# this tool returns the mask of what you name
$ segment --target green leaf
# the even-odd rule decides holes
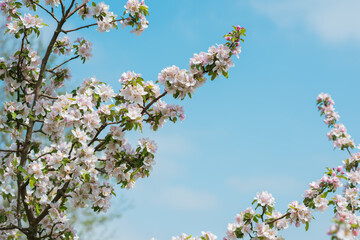
[[[24,173],[25,174],[26,174],[26,170],[21,166],[19,165],[17,168],[19,171]]]
[[[40,212],[40,208],[39,204],[35,204],[37,205],[35,206],[37,214],[40,214],[41,210]]]
[[[306,222],[305,230],[308,231],[309,227],[309,222]]]
[[[211,77],[211,81],[212,81],[216,78],[217,74],[215,73],[213,73]]]
[[[32,176],[29,181],[31,189],[32,187],[33,189],[35,185],[37,181],[38,180],[34,178],[36,177]]]
[[[7,219],[5,215],[2,215],[0,212],[0,223],[2,223],[6,221]]]
[[[15,168],[18,164],[17,158],[16,157],[12,163]]]
[[[223,76],[226,78],[228,78],[228,72],[222,71]]]
[[[178,96],[180,95],[180,92],[178,91],[174,94],[173,95],[173,96],[175,99],[179,97]]]
[[[63,205],[62,205],[58,208],[62,211],[66,211],[67,209],[67,207]]]
[[[85,173],[85,178],[86,182],[89,182],[90,180],[90,174],[88,172],[86,175]]]
[[[347,180],[347,178],[346,177],[342,175],[338,175],[337,177],[342,178],[345,180]]]

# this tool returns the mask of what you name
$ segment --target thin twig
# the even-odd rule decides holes
[[[286,217],[290,215],[290,213],[287,213],[282,216],[278,218],[272,220],[268,222],[265,223],[267,224],[271,224]]]
[[[86,25],[84,26],[69,30],[62,30],[62,32],[66,34],[70,32],[76,31],[81,29],[88,28],[94,26],[98,25],[96,24],[98,23],[94,23],[92,24]],[[120,22],[118,21],[122,21],[125,19],[118,19],[113,21],[110,23]]]
[[[76,31],[84,28],[88,28],[94,26],[95,26],[98,24],[96,23],[92,24],[91,24],[80,27],[74,29],[68,30],[62,30],[62,32],[66,34],[70,32]]]
[[[63,0],[60,0],[61,7],[62,11],[62,16],[66,15],[65,14],[65,7],[63,3]]]
[[[32,3],[43,9],[45,11],[58,23],[59,23],[59,21],[56,17],[53,12],[48,11],[46,8],[41,5],[37,3],[32,0],[31,0],[31,4]]]
[[[65,14],[66,18],[66,20],[69,18],[79,10],[87,4],[87,1],[83,2],[82,4],[77,7],[75,7],[70,13],[70,11],[72,8],[75,2],[75,0],[72,0],[72,1],[69,8],[68,9]]]
[[[78,55],[69,59],[57,66],[51,69],[45,71],[51,72],[55,72],[53,71],[65,64],[71,61],[72,60],[76,59],[80,56]]]
[[[71,156],[71,154],[73,150],[76,143],[78,143],[76,140],[72,145],[68,155],[69,155],[69,159]]]
[[[57,97],[53,97],[46,94],[41,94],[40,97],[48,98],[53,100],[57,100],[58,98]]]
[[[48,135],[46,133],[41,130],[43,129],[41,129],[33,131],[33,133],[40,133],[44,135]]]
[[[96,168],[95,167],[96,170],[104,174],[108,174],[107,173],[104,169]]]
[[[346,147],[347,151],[352,158],[352,153],[350,151],[348,147],[347,148]]]

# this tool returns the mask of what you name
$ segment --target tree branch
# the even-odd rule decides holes
[[[69,18],[79,10],[87,4],[87,2],[86,1],[81,4],[77,7],[74,8],[74,10],[70,12],[70,11],[72,8],[75,2],[75,0],[72,0],[72,2],[65,15],[66,15],[66,21]]]
[[[59,21],[54,14],[54,13],[49,11],[44,7],[38,3],[37,3],[32,0],[31,1],[31,3],[36,5],[37,6],[41,8],[45,11],[58,23],[59,23]]]
[[[0,149],[0,152],[13,153],[17,153],[20,151],[14,150],[6,150]]]
[[[61,32],[61,29],[66,20],[65,15],[58,24],[56,29],[51,39],[44,56],[41,65],[37,81],[34,88],[34,97],[31,109],[33,109],[37,102],[40,96],[40,93],[46,67],[54,45],[58,37]],[[27,130],[22,153],[20,163],[21,166],[24,166],[26,162],[27,156],[28,151],[31,143],[31,139],[35,122],[33,119],[30,119],[29,127]]]
[[[166,90],[164,93],[160,95],[156,98],[154,99],[147,105],[143,108],[142,113],[143,114],[156,102],[167,94]]]
[[[0,227],[0,231],[4,231],[9,230],[19,229],[20,231],[24,232],[24,229],[19,227],[12,224],[10,226],[6,227]]]
[[[52,201],[52,203],[56,203],[60,198],[64,196],[68,187],[70,183],[70,181],[67,181],[61,189],[59,189],[55,197]],[[38,216],[34,221],[37,224],[47,215],[49,210],[51,207],[49,204]]]
[[[65,7],[63,3],[63,0],[60,0],[61,8],[62,12],[62,16],[66,15],[65,14]]]

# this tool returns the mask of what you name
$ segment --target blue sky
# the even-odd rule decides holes
[[[234,61],[236,65],[230,72],[229,80],[222,78],[206,84],[198,90],[192,99],[181,102],[184,106],[187,117],[183,123],[175,125],[169,124],[155,133],[145,132],[144,136],[150,136],[158,142],[157,164],[150,178],[140,181],[135,189],[128,191],[118,190],[119,195],[134,206],[123,212],[123,216],[97,231],[102,235],[104,229],[113,233],[111,239],[125,239],[140,240],[155,237],[159,240],[169,239],[184,232],[197,235],[204,230],[210,230],[220,237],[224,236],[227,224],[233,221],[235,215],[249,206],[257,192],[268,189],[276,199],[278,210],[285,211],[291,200],[299,200],[310,182],[321,177],[326,166],[337,166],[347,157],[345,153],[334,151],[326,136],[328,130],[316,110],[315,101],[318,92],[329,92],[333,97],[342,120],[356,140],[360,133],[358,122],[359,112],[356,107],[359,100],[360,28],[360,4],[356,1],[265,1],[214,0],[200,1],[183,0],[175,1],[154,1],[146,1],[150,8],[149,27],[141,37],[128,34],[128,30],[115,31],[107,34],[98,34],[94,29],[80,32],[93,41],[94,57],[88,64],[75,66],[73,73],[75,81],[94,75],[118,88],[118,80],[123,72],[129,70],[142,73],[146,80],[155,80],[162,69],[173,64],[187,69],[189,58],[195,53],[206,50],[211,45],[224,42],[221,37],[235,25],[245,26],[248,34],[239,60]],[[281,234],[287,239],[327,239],[326,232],[330,224],[331,210],[324,214],[317,213],[308,233],[302,228],[292,227]],[[108,2],[114,11],[122,11],[123,1]],[[111,211],[121,211],[122,201],[115,200]],[[134,144],[138,135],[131,137]]]
[[[315,105],[316,96],[321,92],[329,92],[336,102],[335,106],[350,134],[358,141],[360,134],[358,105],[360,98],[359,92],[360,67],[360,3],[356,0],[305,0],[301,1],[263,0],[242,1],[238,0],[171,0],[167,1],[154,0],[145,2],[150,7],[149,28],[139,37],[128,33],[129,29],[100,34],[94,28],[77,32],[93,42],[94,56],[87,64],[74,63],[72,67],[73,77],[72,86],[76,86],[86,77],[95,76],[119,89],[118,80],[123,72],[129,70],[141,73],[146,80],[156,80],[159,72],[167,66],[175,65],[186,69],[190,57],[216,43],[224,43],[222,36],[231,30],[232,25],[241,25],[247,29],[247,36],[239,59],[234,59],[236,67],[229,71],[229,79],[222,78],[206,84],[198,90],[192,99],[181,102],[184,107],[187,118],[183,123],[174,125],[170,123],[155,133],[145,131],[143,135],[155,139],[158,144],[157,164],[150,178],[139,181],[135,189],[117,191],[121,198],[115,200],[110,212],[123,211],[123,216],[98,229],[98,233],[102,235],[104,230],[113,234],[111,239],[143,240],[154,237],[158,240],[168,239],[183,232],[198,235],[204,230],[210,230],[221,238],[225,235],[227,223],[234,221],[234,216],[249,206],[257,192],[268,190],[275,196],[277,209],[284,212],[292,200],[301,201],[303,192],[308,188],[308,183],[321,177],[326,167],[336,167],[348,156],[344,153],[334,150],[326,135],[328,128],[323,124]],[[287,239],[327,239],[326,231],[330,224],[331,210],[323,214],[317,213],[308,233],[304,229],[293,226],[281,233]],[[122,13],[125,1],[107,1],[112,11]],[[123,198],[134,207],[121,211]],[[139,135],[131,135],[130,140],[135,143]],[[74,27],[82,22],[75,22]]]

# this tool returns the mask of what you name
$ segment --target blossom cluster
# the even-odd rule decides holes
[[[37,16],[38,15],[34,16],[29,13],[22,16],[20,14],[19,18],[14,19],[10,22],[6,24],[7,28],[6,32],[10,34],[14,34],[15,38],[20,38],[20,34],[24,33],[24,32],[29,35],[30,34],[34,31],[38,36],[40,34],[39,29],[43,27],[43,24],[42,19]]]
[[[12,19],[12,18],[17,16],[18,9],[21,7],[21,3],[17,2],[16,2],[13,0],[4,0],[0,2],[0,9],[2,13],[2,14],[6,16],[6,19],[9,23]]]
[[[324,121],[329,127],[335,125],[335,124],[339,119],[340,117],[338,113],[336,112],[335,111],[334,105],[335,103],[329,94],[322,93],[318,95],[317,100],[318,110],[320,111],[321,115],[324,115],[325,117]]]
[[[343,150],[349,148],[355,148],[354,142],[351,137],[347,132],[346,127],[342,124],[337,124],[338,119],[340,118],[339,114],[335,111],[334,102],[329,94],[320,93],[317,98],[317,102],[318,108],[321,114],[326,116],[324,120],[325,124],[332,128],[327,135],[330,141],[333,141],[334,147]]]
[[[60,38],[55,42],[53,52],[54,54],[63,55],[68,55],[73,51],[71,42],[68,36],[64,36],[63,38]]]
[[[134,0],[128,0],[124,7],[125,9],[124,15],[129,13],[129,17],[121,17],[119,20],[117,15],[110,11],[110,6],[102,2],[98,3],[92,2],[92,5],[85,4],[78,12],[78,13],[84,21],[87,18],[95,18],[97,26],[97,31],[101,33],[108,32],[112,29],[117,29],[118,21],[123,27],[130,26],[135,28],[130,32],[140,35],[148,26],[148,22],[146,17],[149,13],[148,10],[148,6],[146,6],[144,1]]]
[[[334,224],[331,225],[327,234],[335,236],[339,239],[345,239],[343,240],[354,239],[358,239],[356,238],[359,234],[360,222],[360,217],[356,215],[354,211],[350,208],[351,204],[351,201],[358,197],[357,190],[353,191],[348,190],[344,192],[344,197],[340,195],[335,195],[332,201],[335,205],[335,216],[333,219]]]
[[[347,131],[346,127],[342,124],[335,124],[333,128],[334,129],[331,129],[327,135],[330,141],[333,141],[333,144],[335,148],[338,148],[342,150],[348,148],[353,148],[355,147],[354,142],[350,135],[347,132]]]
[[[230,40],[227,36],[226,38],[229,42],[215,46],[211,46],[208,50],[208,52],[202,52],[198,54],[194,54],[193,58],[190,59],[189,70],[181,69],[175,66],[172,66],[165,69],[158,75],[158,80],[160,84],[164,85],[166,91],[171,94],[176,98],[184,99],[186,95],[191,96],[197,88],[201,86],[205,83],[206,79],[205,75],[210,75],[212,80],[221,75],[228,77],[228,71],[233,65],[231,58],[234,54],[237,55],[242,51],[238,41],[242,40],[241,36],[246,36],[244,28],[237,26],[233,32],[230,33],[234,36]]]
[[[278,234],[278,230],[286,229],[293,223],[298,226],[302,223],[308,225],[312,217],[310,209],[303,204],[300,205],[296,200],[290,203],[288,207],[287,213],[283,214],[275,210],[274,206],[275,200],[272,195],[265,191],[263,191],[254,198],[253,204],[257,204],[255,210],[259,208],[262,210],[259,214],[251,208],[248,208],[244,211],[236,215],[234,223],[228,224],[225,240],[248,239],[246,238],[255,239],[272,240],[283,239]]]
[[[51,7],[58,7],[60,3],[60,0],[45,0],[46,5],[51,5]]]
[[[92,50],[92,43],[88,41],[87,41],[83,38],[79,38],[74,42],[77,43],[77,44],[72,47],[75,49],[75,54],[79,55],[83,61],[84,62],[89,60],[93,55],[91,54]]]
[[[202,231],[202,236],[200,237],[192,237],[190,234],[190,236],[184,233],[180,236],[174,237],[172,237],[172,240],[216,240],[217,238],[217,236],[216,236],[210,232],[209,231],[207,232]]]
[[[90,14],[97,20],[97,24],[98,26],[97,31],[101,32],[102,33],[106,31],[107,32],[117,27],[117,23],[116,21],[117,15],[110,11],[109,10],[109,5],[107,5],[103,2],[101,2],[97,4],[93,4],[92,8],[87,10],[83,10],[80,14],[85,14],[89,15]]]
[[[135,35],[139,35],[144,32],[146,28],[148,28],[149,23],[146,18],[146,17],[149,13],[148,12],[148,7],[143,0],[141,2],[138,0],[128,0],[125,6],[124,5],[125,11],[125,13],[129,13],[129,17],[121,21],[122,27],[129,26],[129,25],[133,27],[135,26],[135,29],[130,32],[137,34]]]
[[[254,199],[257,203],[263,207],[268,206],[269,206],[273,207],[275,203],[275,199],[274,198],[271,194],[266,191],[264,191],[262,192],[257,194],[257,195]]]

